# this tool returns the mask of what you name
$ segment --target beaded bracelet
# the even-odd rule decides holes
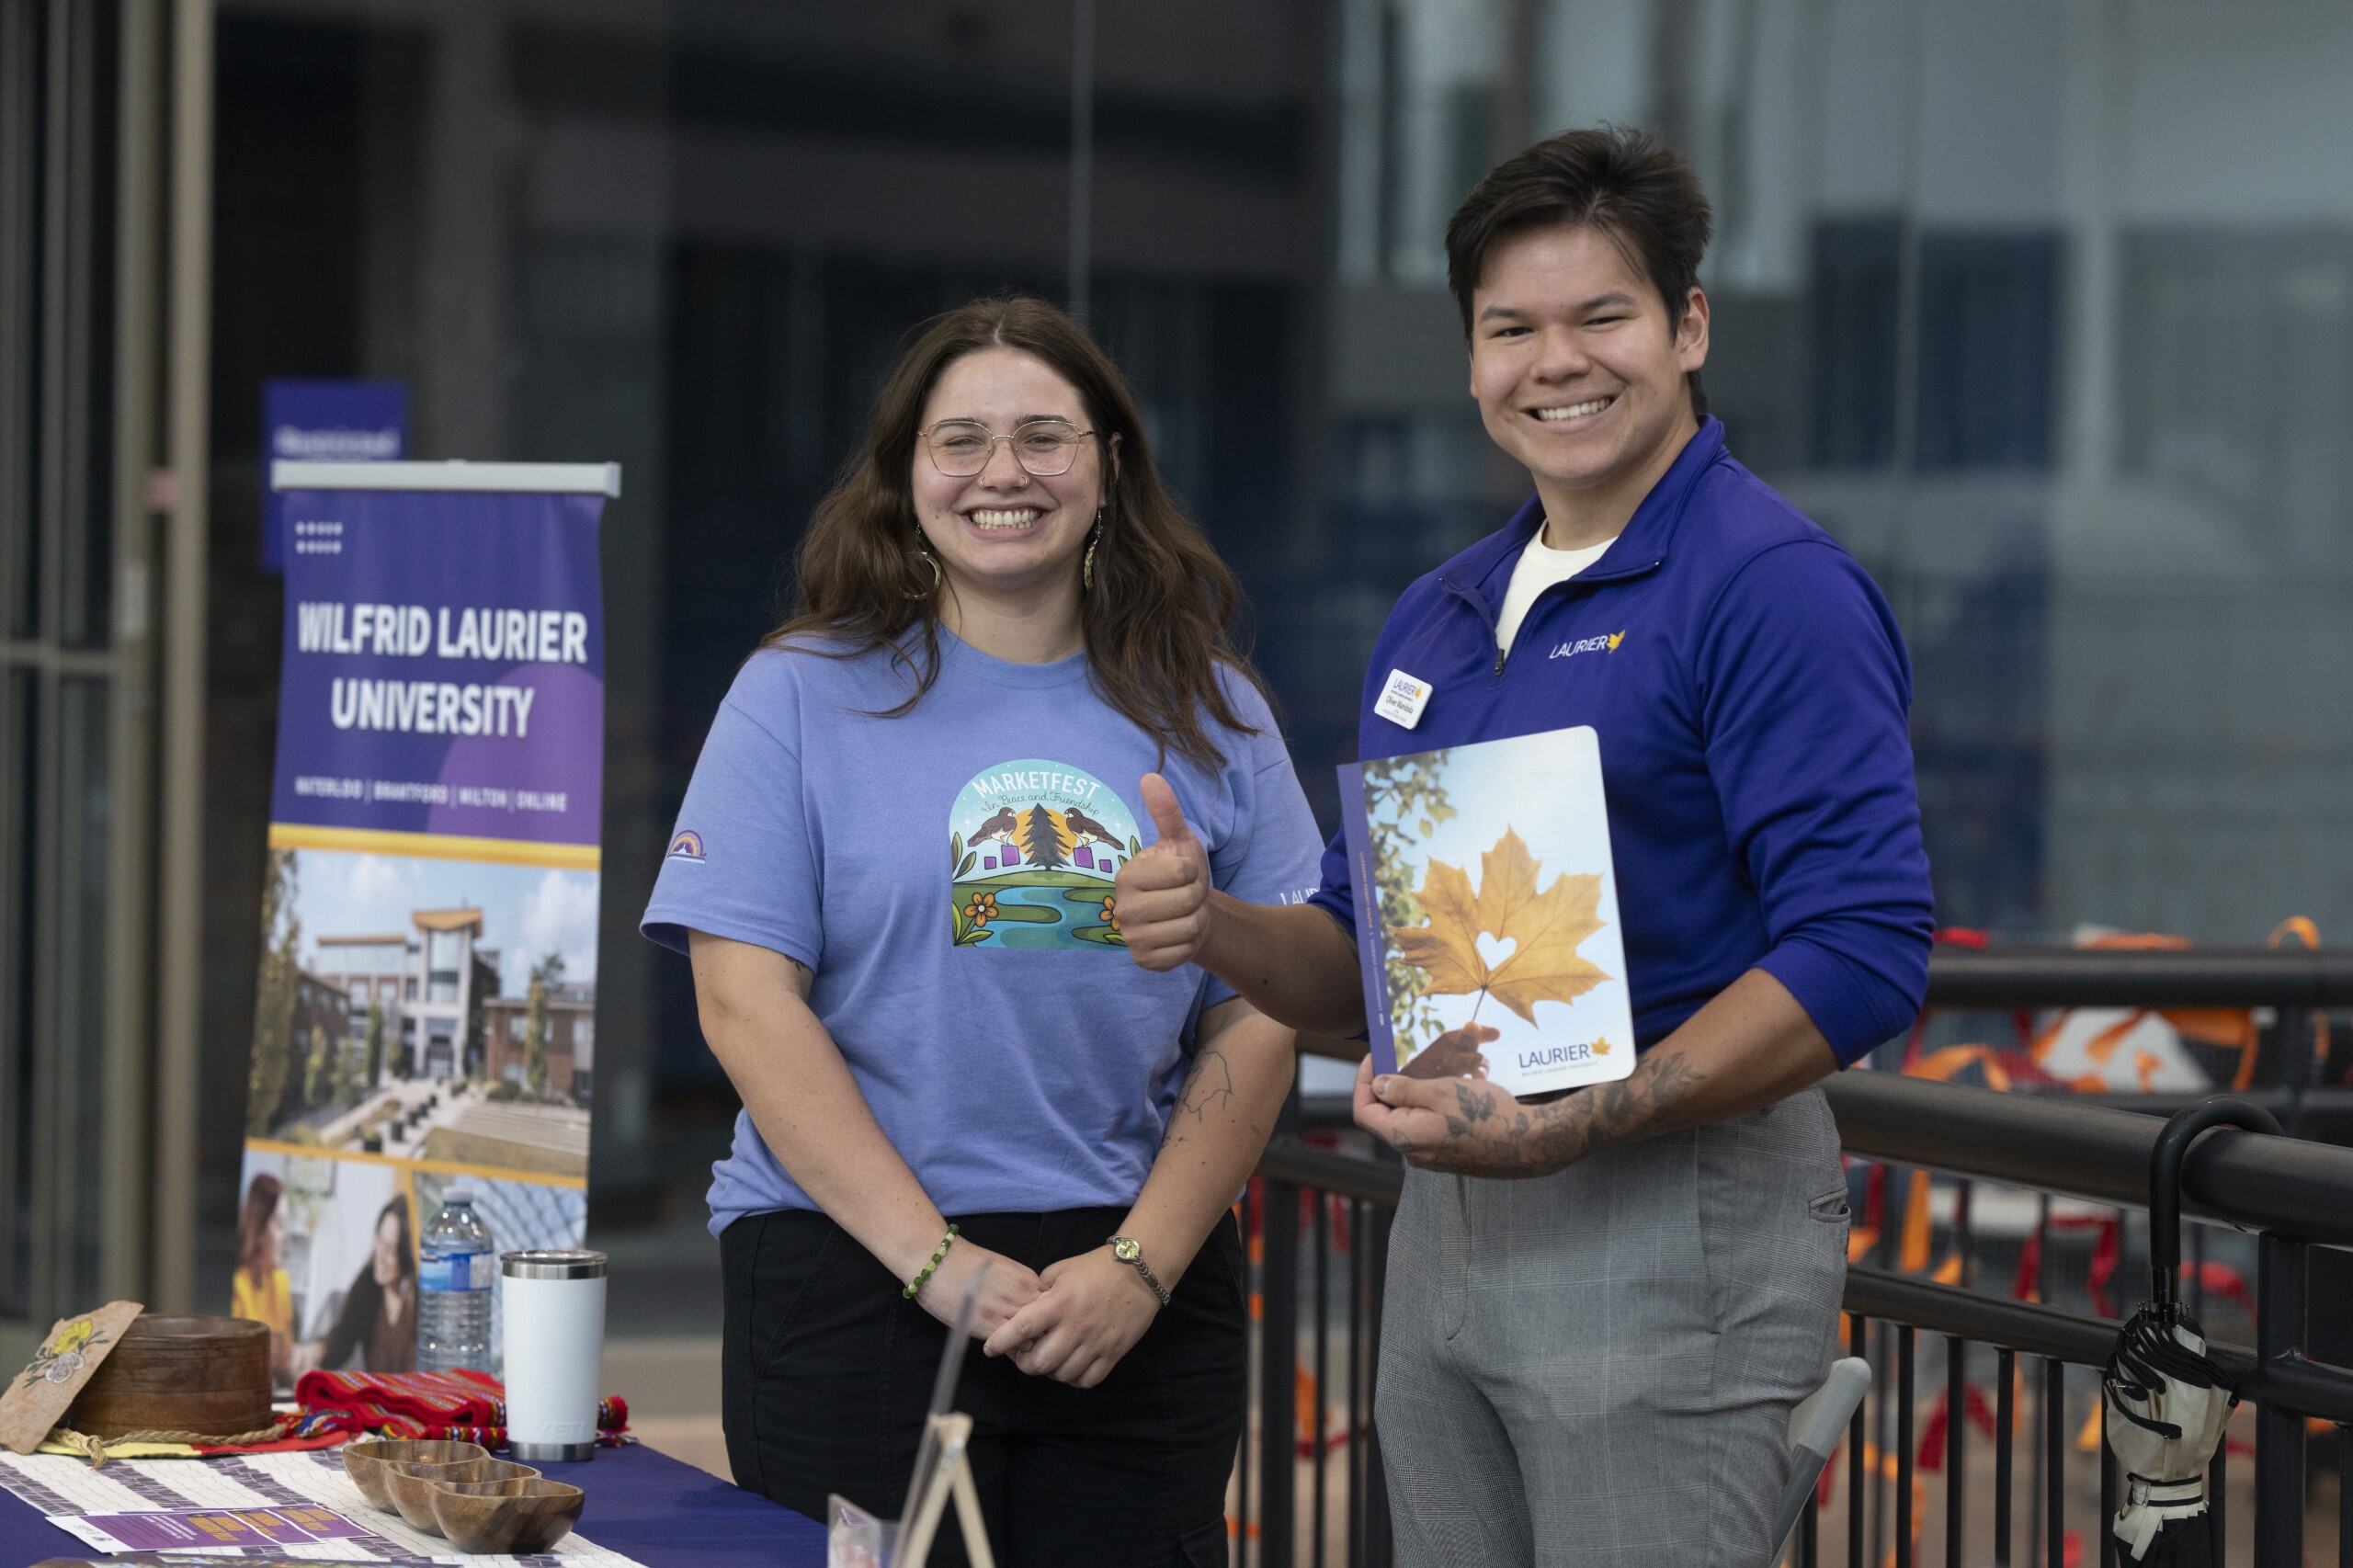
[[[931,1258],[903,1290],[903,1299],[911,1300],[915,1298],[935,1271],[959,1234],[959,1226],[951,1222]]]

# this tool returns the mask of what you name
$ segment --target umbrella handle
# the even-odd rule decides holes
[[[2242,1099],[2216,1095],[2168,1118],[2154,1144],[2151,1158],[2150,1244],[2153,1298],[2172,1317],[2177,1315],[2180,1243],[2180,1174],[2189,1146],[2207,1130],[2224,1125],[2277,1135],[2283,1130],[2269,1111]]]

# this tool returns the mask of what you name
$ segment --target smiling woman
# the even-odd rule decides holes
[[[1084,584],[1080,557],[1102,527],[1108,477],[1117,472],[1120,437],[1114,432],[1097,448],[1077,390],[1036,355],[1011,347],[991,346],[957,359],[940,375],[926,403],[923,449],[912,478],[917,530],[942,562],[946,585],[938,614],[948,629],[970,642],[1011,639],[1040,658],[1056,658],[1077,651],[1081,635],[1076,618],[1068,613]]]
[[[960,1384],[996,1558],[1029,1564],[1223,1562],[1223,1489],[1243,1423],[1245,1350],[1240,1241],[1226,1207],[1252,1167],[1290,1078],[1291,1036],[1198,971],[1153,974],[1127,961],[1113,877],[1147,849],[1125,783],[1161,768],[1223,886],[1248,899],[1279,898],[1312,881],[1315,830],[1257,683],[1222,629],[1236,602],[1232,578],[1160,483],[1133,397],[1076,323],[1043,301],[1013,298],[965,306],[920,331],[883,385],[861,451],[816,511],[801,546],[797,610],[747,662],[709,733],[675,835],[644,923],[649,936],[691,953],[703,1032],[746,1108],[710,1194],[725,1279],[723,1415],[735,1480],[820,1517],[829,1493],[898,1513],[943,1342],[967,1300],[986,1357]]]
[[[1042,301],[1017,296],[975,302],[935,319],[907,347],[879,392],[860,451],[845,477],[817,504],[798,554],[795,611],[762,645],[840,637],[857,648],[900,647],[914,669],[915,690],[897,711],[912,706],[938,676],[941,631],[959,636],[970,617],[982,637],[1007,636],[1006,655],[1029,662],[1086,649],[1091,680],[1111,705],[1170,748],[1200,763],[1216,755],[1204,724],[1240,725],[1222,670],[1258,683],[1227,633],[1242,605],[1233,576],[1162,483],[1135,401],[1117,367],[1070,317]],[[1049,420],[1075,439],[1059,473],[1035,453],[1017,458],[1010,437],[1021,425]],[[989,440],[989,455],[972,471],[970,453],[941,462],[929,439],[942,423],[980,426],[961,434]],[[984,555],[983,542],[1015,547]]]

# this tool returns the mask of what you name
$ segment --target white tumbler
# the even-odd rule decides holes
[[[512,1457],[521,1462],[574,1461],[593,1458],[597,1435],[608,1267],[606,1255],[589,1250],[529,1250],[502,1254],[504,1342],[507,1430]]]

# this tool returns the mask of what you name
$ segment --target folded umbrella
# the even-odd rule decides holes
[[[2150,1240],[2152,1298],[2126,1321],[2102,1378],[2108,1442],[2126,1474],[2126,1500],[2110,1527],[2133,1561],[2174,1568],[2209,1568],[2220,1560],[2206,1489],[2209,1465],[2239,1396],[2208,1355],[2202,1331],[2179,1302],[2180,1169],[2191,1142],[2211,1127],[2231,1125],[2277,1134],[2279,1124],[2267,1112],[2244,1101],[2215,1096],[2169,1119],[2154,1144],[2151,1161]]]
[[[2208,1519],[2207,1470],[2237,1397],[2205,1352],[2205,1342],[2195,1323],[2179,1312],[2177,1303],[2151,1302],[2128,1320],[2103,1376],[2103,1395],[2109,1411],[2108,1441],[2126,1473],[2126,1500],[2111,1528],[2134,1561],[2165,1564],[2168,1568],[2206,1568],[2217,1560]]]

